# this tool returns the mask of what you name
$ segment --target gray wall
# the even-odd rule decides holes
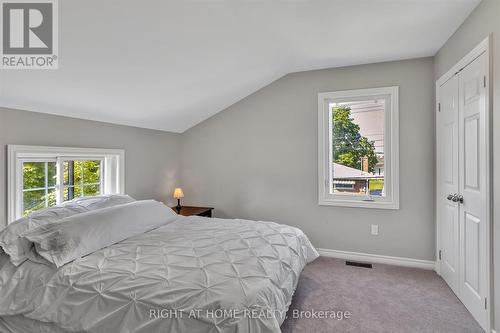
[[[153,198],[159,200],[165,201],[170,198],[175,182],[178,178],[179,162],[180,135],[171,133],[69,118],[16,110],[9,110],[0,108],[0,176],[0,230],[6,223],[7,186],[6,153],[8,144],[37,145],[125,149],[126,192],[137,199]]]
[[[296,73],[285,76],[182,134],[182,182],[188,203],[215,206],[215,216],[271,220],[299,227],[306,232],[316,247],[431,260],[435,260],[434,203],[434,158],[433,154],[434,136],[434,75],[432,58],[411,60]],[[400,85],[400,190],[401,209],[396,211],[322,206],[318,206],[317,92]],[[380,224],[380,236],[370,236],[370,223]]]
[[[500,186],[500,143],[500,26],[500,0],[483,0],[470,16],[447,42],[438,53],[435,58],[435,78],[440,77],[479,43],[489,35],[491,35],[493,47],[492,58],[493,62],[492,71],[493,105],[493,188],[494,210],[493,212],[494,262],[498,264],[493,266],[495,286],[494,288],[495,296],[495,326],[498,332],[500,321],[500,263],[500,229]]]

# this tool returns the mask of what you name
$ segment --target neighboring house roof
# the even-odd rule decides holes
[[[384,176],[376,175],[371,173],[365,172],[361,170],[345,166],[337,163],[333,163],[333,174],[335,179],[343,178],[346,179],[382,179],[383,177]]]

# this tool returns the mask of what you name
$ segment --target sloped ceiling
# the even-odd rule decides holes
[[[480,1],[476,0],[297,0],[280,1],[265,0],[197,0],[189,1],[151,0],[147,1],[127,0],[59,0],[60,61],[58,70],[0,70],[0,106],[181,133],[287,73],[315,69],[403,59],[434,55]]]

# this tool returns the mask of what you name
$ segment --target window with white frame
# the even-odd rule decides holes
[[[118,194],[124,192],[124,150],[54,147],[8,145],[8,154],[9,222],[38,210],[80,197],[96,196],[102,194]]]
[[[399,209],[399,123],[398,119],[399,105],[399,87],[384,87],[380,88],[318,93],[319,151],[319,205],[325,205],[372,208]]]

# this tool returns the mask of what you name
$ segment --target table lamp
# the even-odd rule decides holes
[[[179,212],[181,208],[181,204],[180,199],[184,197],[184,194],[182,188],[176,188],[174,189],[173,198],[177,199],[177,204],[176,208],[178,212]]]

